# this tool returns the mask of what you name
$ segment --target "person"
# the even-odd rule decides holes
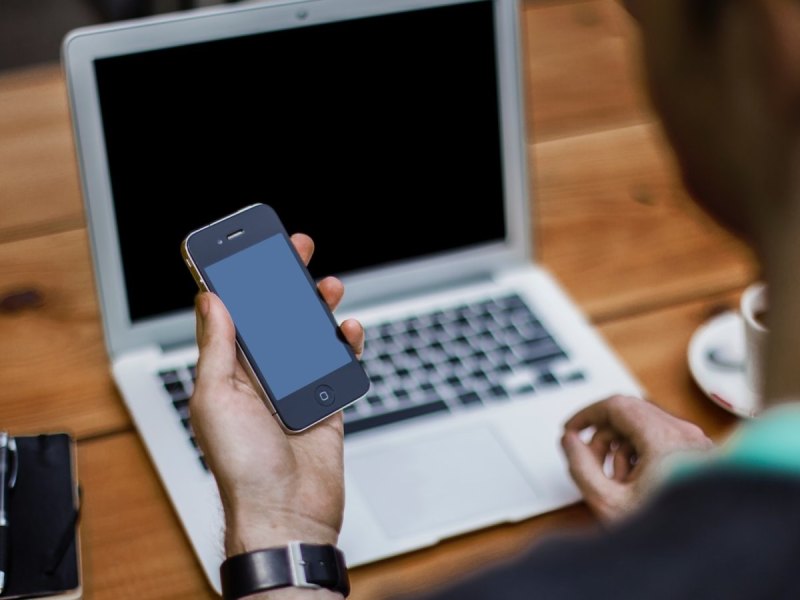
[[[433,591],[432,599],[603,598],[800,598],[800,579],[796,574],[800,545],[800,368],[796,365],[800,331],[800,243],[800,5],[796,0],[628,0],[625,4],[640,25],[648,87],[674,149],[689,191],[709,212],[751,244],[770,289],[769,338],[763,388],[764,410],[759,418],[739,428],[725,446],[715,449],[700,429],[640,400],[616,396],[585,408],[566,423],[562,441],[570,471],[588,504],[609,527],[541,542],[517,560],[471,576],[458,586]],[[229,556],[294,540],[335,544],[341,523],[343,507],[342,422],[338,415],[300,435],[286,436],[264,407],[236,359],[233,324],[220,300],[204,293],[196,301],[200,352],[197,385],[190,406],[193,426],[219,486],[226,518],[226,550]],[[262,595],[271,599],[338,599],[342,595],[326,589],[282,588]],[[333,309],[342,297],[342,284],[333,278],[319,283],[320,292]],[[346,321],[341,328],[356,352],[362,351],[363,331],[356,321]],[[687,448],[704,454],[705,459],[671,466],[667,457]],[[312,258],[313,242],[297,234],[292,240],[305,260]],[[596,430],[588,441],[580,435],[587,427]],[[607,459],[615,465],[611,473],[602,468]]]

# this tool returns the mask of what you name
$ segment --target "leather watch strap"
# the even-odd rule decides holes
[[[348,574],[343,554],[335,546],[307,544],[298,542],[291,542],[288,546],[259,550],[230,557],[221,566],[221,581],[224,600],[237,600],[256,593],[284,587],[324,588],[339,592],[346,597],[350,590]]]
[[[300,544],[307,580],[321,587],[342,593],[344,597],[348,597],[350,590],[348,572],[343,553],[333,545],[322,545]]]

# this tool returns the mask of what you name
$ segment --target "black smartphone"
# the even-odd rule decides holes
[[[182,244],[183,257],[200,289],[213,292],[221,298],[231,315],[235,326],[240,361],[287,432],[300,432],[349,405],[367,393],[370,385],[369,378],[340,331],[336,320],[319,293],[314,281],[294,247],[276,212],[266,204],[254,204],[190,233]]]

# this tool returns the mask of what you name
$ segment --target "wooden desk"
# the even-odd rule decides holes
[[[684,359],[691,332],[720,306],[733,306],[741,289],[756,276],[747,252],[690,203],[681,189],[670,155],[639,88],[635,33],[615,0],[528,1],[525,5],[528,98],[537,252],[645,385],[655,402],[699,424],[719,439],[736,421],[706,400],[692,382]],[[92,277],[63,81],[57,65],[0,75],[0,297],[18,290],[35,290],[42,296],[41,306],[0,314],[0,425],[16,433],[69,429],[79,438],[80,477],[84,491],[83,535],[86,598],[213,598],[109,375]],[[402,591],[426,588],[485,561],[511,556],[546,533],[584,525],[592,519],[582,504],[513,525],[496,527],[448,541],[434,548],[353,570],[354,599],[376,599]]]

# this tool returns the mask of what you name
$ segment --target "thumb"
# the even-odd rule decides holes
[[[197,341],[200,352],[197,369],[198,383],[204,382],[209,383],[234,376],[237,361],[235,334],[235,328],[228,312],[221,300],[215,295],[207,291],[198,295],[196,299]]]
[[[572,477],[586,501],[593,510],[603,516],[605,515],[605,509],[620,492],[620,484],[607,476],[604,471],[602,462],[587,444],[582,441],[577,431],[567,430],[562,437],[562,444],[569,466],[569,471]]]

